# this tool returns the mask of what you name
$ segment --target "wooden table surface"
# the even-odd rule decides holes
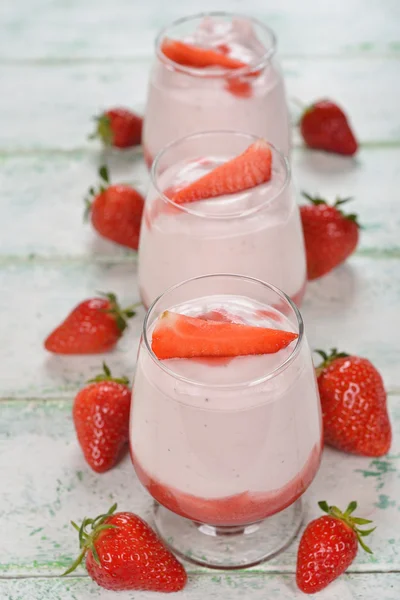
[[[137,300],[136,255],[97,238],[89,226],[82,224],[83,195],[96,180],[96,167],[107,158],[114,179],[135,180],[144,191],[148,180],[140,152],[102,156],[96,143],[86,141],[91,116],[111,104],[125,104],[142,111],[156,30],[174,18],[197,11],[200,4],[186,0],[3,0],[0,7],[0,181],[1,197],[0,276],[1,341],[0,348],[0,600],[104,600],[111,598],[146,600],[158,597],[150,593],[111,593],[96,586],[83,569],[65,579],[58,576],[76,554],[77,540],[68,520],[104,511],[113,501],[150,519],[150,500],[138,485],[128,456],[119,467],[101,476],[92,473],[81,458],[71,422],[71,402],[78,387],[98,370],[104,357],[52,357],[43,350],[42,340],[76,303],[100,290],[114,290],[127,304]],[[350,115],[362,146],[355,160],[305,150],[297,137],[293,154],[294,177],[298,188],[332,197],[338,194],[352,195],[363,226],[359,249],[347,264],[309,286],[302,311],[312,347],[337,347],[369,357],[380,369],[385,379],[395,439],[390,454],[379,460],[351,457],[326,449],[321,469],[307,496],[307,519],[317,514],[316,501],[324,498],[341,506],[356,498],[364,515],[375,520],[378,527],[370,540],[375,552],[370,556],[361,552],[347,574],[315,598],[331,600],[400,600],[400,376],[399,361],[400,245],[400,2],[396,0],[337,0],[333,2],[287,0],[201,1],[201,8],[246,11],[268,23],[276,32],[289,94],[305,101],[328,95],[343,104]],[[216,599],[283,600],[304,597],[295,589],[294,574],[297,542],[287,552],[258,568],[234,573],[212,572],[189,565],[189,586],[178,596],[184,600]],[[132,375],[143,315],[141,311],[108,362],[116,372]]]

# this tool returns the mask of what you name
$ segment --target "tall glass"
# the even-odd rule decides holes
[[[208,160],[212,164],[226,160],[241,153],[258,139],[253,135],[238,132],[216,131],[191,135],[172,143],[160,152],[153,164],[151,172],[151,184],[146,200],[139,247],[139,284],[142,300],[146,308],[166,289],[175,284],[195,276],[217,273],[235,273],[255,277],[273,284],[281,289],[300,305],[304,293],[306,281],[306,262],[303,235],[299,212],[291,182],[290,168],[287,160],[276,148],[272,147],[272,176],[270,182],[255,187],[239,194],[232,194],[188,204],[175,205],[166,194],[193,164],[201,170]]]
[[[319,397],[311,354],[304,334],[302,318],[295,304],[282,292],[273,286],[252,278],[225,274],[195,278],[171,288],[153,303],[145,318],[136,369],[134,398],[132,402],[130,432],[131,455],[137,475],[155,501],[154,520],[159,534],[175,553],[198,564],[218,568],[240,568],[268,560],[287,547],[299,530],[302,515],[300,498],[317,474],[322,448],[322,429]],[[230,312],[233,306],[255,307],[255,314],[270,315],[277,327],[298,333],[298,339],[284,350],[272,355],[237,357],[220,363],[218,359],[190,359],[158,360],[151,348],[152,329],[158,317],[166,310],[195,315],[202,309],[214,306],[216,301]]]
[[[174,140],[195,132],[225,129],[244,131],[268,139],[287,156],[290,149],[290,126],[283,78],[276,57],[276,40],[274,32],[262,23],[250,17],[222,12],[211,12],[179,19],[162,30],[156,38],[156,57],[150,78],[143,134],[143,142],[146,161],[149,167],[156,155],[161,149]],[[166,57],[161,48],[165,38],[200,43],[204,46],[217,49],[232,45],[237,59],[244,52],[243,61],[249,65],[238,69],[194,68],[178,64]]]

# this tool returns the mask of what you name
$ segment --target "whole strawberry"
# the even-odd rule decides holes
[[[79,537],[81,552],[78,558],[64,574],[71,573],[82,561],[86,555],[86,567],[89,575],[101,587],[112,590],[135,590],[165,592],[175,592],[183,589],[187,581],[187,576],[184,568],[164,545],[151,528],[141,518],[130,512],[114,513],[118,505],[114,504],[107,513],[99,516],[95,519],[84,519],[80,528],[76,523],[72,522],[73,527],[79,532]]]
[[[329,100],[320,100],[307,108],[302,115],[300,122],[300,128],[302,136],[307,146],[315,149],[319,149],[334,153],[351,156],[355,154],[358,148],[356,139],[351,129],[345,113],[334,103]]]
[[[324,199],[317,196],[313,197],[303,192],[302,195],[312,204],[300,206],[300,212],[304,235],[307,264],[307,274],[308,280],[316,279],[326,274],[346,260],[356,249],[359,238],[359,226],[356,214],[346,214],[340,209],[344,204],[350,201],[350,198],[342,199],[338,198],[333,205],[328,205]]]
[[[123,309],[119,306],[116,296],[109,292],[101,298],[97,297],[80,302],[67,317],[46,339],[44,343],[45,348],[50,352],[58,354],[94,354],[109,351],[115,346],[127,326],[127,320],[135,315],[134,306]]]
[[[351,502],[343,514],[336,506],[330,506],[324,501],[319,503],[319,507],[328,514],[315,519],[308,524],[301,538],[298,550],[296,574],[296,581],[298,586],[303,592],[311,594],[320,591],[344,572],[350,565],[356,557],[359,543],[367,553],[373,553],[364,543],[363,538],[371,533],[375,528],[364,530],[359,529],[357,525],[366,525],[373,522],[367,519],[353,517],[352,514],[357,507],[357,502]]]
[[[324,429],[324,439],[326,443],[343,451],[360,455],[376,457],[384,455],[389,451],[391,443],[391,427],[387,410],[386,393],[381,375],[367,359],[349,355],[345,353],[338,353],[336,349],[332,349],[329,355],[322,351],[317,351],[324,361],[317,367],[317,377],[322,409]]]
[[[100,235],[118,244],[137,250],[139,242],[141,223],[144,204],[144,198],[138,191],[125,184],[109,185],[109,176],[107,167],[103,166],[98,170],[101,181],[99,189],[90,188],[86,201],[85,219],[90,214],[92,225]]]
[[[131,396],[131,391],[129,387],[129,381],[126,377],[118,378],[113,378],[107,365],[103,362],[103,373],[88,381],[89,385],[80,390],[75,398],[73,408],[73,419],[78,440],[88,465],[95,471],[101,473],[111,469],[119,460],[122,452],[128,441],[129,431],[129,419]]]
[[[96,131],[89,137],[92,139],[98,137],[106,145],[110,145],[120,149],[132,147],[141,144],[142,128],[143,121],[142,118],[126,108],[112,108],[95,117],[97,124]]]

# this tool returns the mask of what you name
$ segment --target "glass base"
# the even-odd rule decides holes
[[[194,522],[177,515],[155,502],[154,513],[155,526],[159,535],[174,553],[186,560],[205,567],[220,569],[239,569],[253,566],[271,559],[286,549],[298,533],[302,522],[302,510],[301,499],[284,510],[260,522],[244,526],[225,527],[208,525]]]

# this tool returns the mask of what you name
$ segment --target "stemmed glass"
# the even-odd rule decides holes
[[[299,530],[302,516],[301,497],[317,474],[322,448],[322,433],[320,404],[311,354],[305,337],[301,315],[289,297],[273,286],[255,279],[236,275],[217,274],[192,279],[170,288],[151,305],[144,322],[136,370],[130,429],[131,454],[137,476],[155,501],[154,520],[159,534],[175,553],[198,564],[219,568],[242,568],[267,560],[286,548]],[[217,302],[229,311],[234,306],[244,306],[263,311],[277,326],[298,333],[298,339],[284,350],[272,355],[237,357],[226,363],[190,359],[158,360],[151,348],[152,330],[157,319],[166,310],[190,314],[212,307]]]

